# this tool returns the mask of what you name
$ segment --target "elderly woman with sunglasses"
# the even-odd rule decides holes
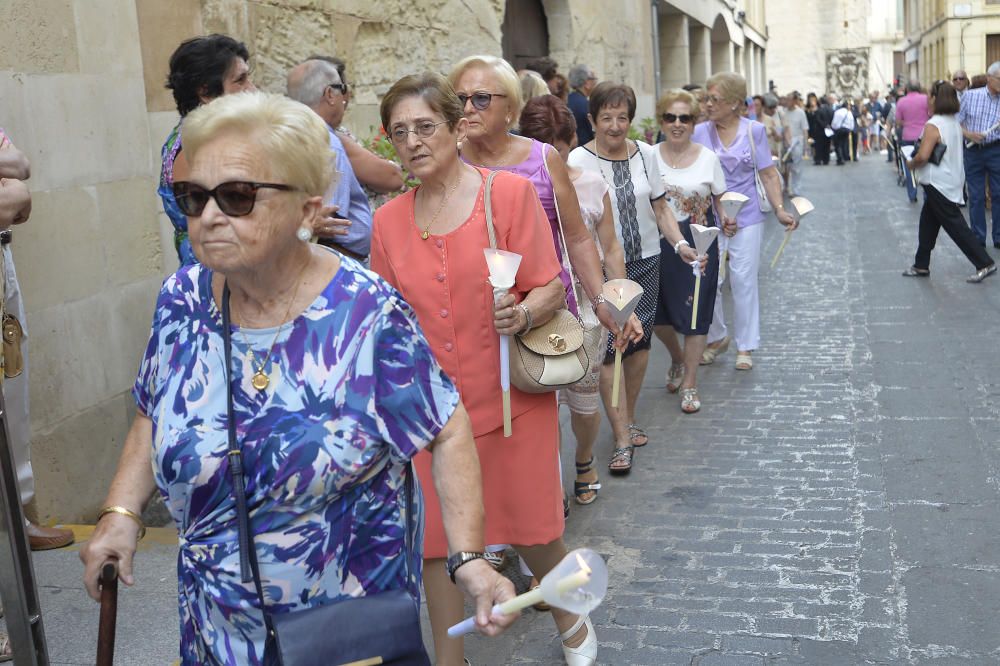
[[[463,160],[473,165],[493,170],[504,170],[527,178],[535,188],[550,226],[556,252],[560,262],[570,262],[587,296],[595,306],[597,315],[604,327],[626,339],[641,337],[641,330],[636,320],[628,321],[623,334],[615,323],[610,310],[601,297],[604,278],[596,246],[582,218],[578,200],[564,162],[555,149],[542,142],[512,134],[511,129],[515,127],[523,105],[520,82],[515,71],[505,60],[492,56],[470,56],[459,62],[448,77],[463,106],[469,128],[460,148]],[[560,273],[569,309],[577,315],[576,296],[571,288],[568,270],[564,267]],[[560,220],[568,255],[564,258],[560,241]]]
[[[504,437],[498,335],[513,335],[548,321],[566,300],[548,221],[530,181],[502,170],[493,179],[491,190],[493,220],[498,248],[522,255],[514,286],[505,297],[495,301],[483,249],[490,247],[485,204],[489,170],[462,162],[455,147],[465,141],[469,122],[454,88],[443,77],[432,73],[405,77],[393,85],[381,102],[381,120],[404,165],[422,184],[377,210],[372,242],[372,268],[385,277],[410,302],[439,362],[456,383],[471,420],[482,471],[486,517],[486,543],[512,545],[535,573],[543,577],[564,557],[562,496],[558,457],[558,412],[554,393],[528,394],[511,387],[512,437]],[[441,666],[462,666],[464,641],[447,637],[446,628],[462,619],[463,603],[447,572],[469,558],[481,558],[483,553],[458,553],[445,541],[435,488],[422,484],[427,505],[424,578],[437,662]],[[567,662],[573,666],[593,665],[596,659],[597,639],[589,619],[553,609]],[[427,480],[427,471],[440,465],[436,455],[420,454],[416,459],[418,478]],[[475,470],[450,470],[455,476]]]
[[[669,247],[689,265],[698,258],[695,251],[681,234],[674,216],[667,205],[653,147],[641,141],[633,142],[627,138],[636,110],[636,97],[630,86],[603,81],[591,92],[589,117],[595,129],[595,140],[570,152],[568,162],[571,166],[596,173],[608,184],[617,237],[624,250],[626,276],[643,287],[643,293],[634,312],[642,324],[644,336],[624,349],[622,395],[617,409],[612,407],[613,353],[607,354],[602,371],[600,390],[616,442],[608,470],[613,474],[625,474],[631,470],[634,448],[648,444],[648,435],[636,424],[636,405],[647,367],[659,287],[660,235],[666,237]]]
[[[718,242],[713,243],[707,254],[707,265],[699,287],[697,320],[692,322],[695,279],[690,266],[672,251],[665,239],[661,239],[659,296],[653,330],[667,348],[672,358],[665,385],[669,393],[680,393],[682,412],[695,413],[702,408],[695,377],[703,353],[716,299],[719,264]],[[698,101],[690,92],[672,89],[663,95],[657,105],[664,141],[657,145],[656,157],[668,204],[687,243],[694,248],[691,225],[716,226],[716,211],[723,211],[718,199],[726,190],[726,182],[719,159],[713,152],[690,140],[700,109]],[[723,228],[725,235],[732,235],[736,228],[735,220],[725,218]],[[683,349],[678,340],[677,333],[685,335]]]
[[[753,366],[751,352],[758,348],[760,339],[758,275],[765,213],[760,206],[769,203],[780,223],[791,229],[798,227],[797,219],[784,209],[779,174],[773,164],[764,124],[742,117],[742,101],[746,95],[746,80],[742,75],[732,72],[714,74],[707,82],[705,99],[709,120],[695,127],[692,139],[718,155],[726,178],[727,190],[745,195],[749,199],[736,218],[737,232],[720,242],[720,250],[728,252],[729,270],[733,299],[733,325],[737,351],[736,370],[750,370]],[[725,352],[731,341],[724,318],[721,298],[717,298],[702,364],[712,363],[718,355]],[[755,185],[755,172],[759,173],[766,195],[766,201],[762,201]]]
[[[419,600],[421,549],[405,549],[406,511],[421,512],[421,501],[407,507],[404,489],[412,458],[424,448],[434,452],[433,480],[451,551],[481,551],[483,516],[478,462],[468,419],[454,384],[436,361],[412,310],[394,289],[355,262],[310,242],[330,176],[327,131],[321,119],[306,107],[281,96],[247,93],[224,97],[191,112],[185,120],[185,149],[192,168],[187,180],[173,183],[177,202],[188,217],[191,243],[200,264],[184,267],[165,281],[158,299],[148,346],[132,393],[139,407],[94,534],[81,551],[87,590],[96,600],[98,571],[104,560],[118,559],[122,582],[133,585],[133,557],[143,529],[140,516],[153,491],[158,488],[177,524],[181,655],[184,664],[261,664],[265,648],[266,617],[402,588]],[[475,598],[479,631],[495,635],[512,618],[489,618],[491,603],[513,596],[513,588],[483,562],[471,562],[454,572],[459,587]],[[243,468],[246,502],[263,593],[242,582],[234,473]],[[227,435],[233,428],[240,455],[232,455]]]

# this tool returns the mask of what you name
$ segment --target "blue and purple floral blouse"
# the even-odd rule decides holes
[[[406,586],[419,599],[421,548],[410,554],[409,578],[403,556],[405,525],[404,477],[408,461],[441,431],[460,401],[457,390],[437,363],[410,308],[393,288],[352,260],[343,259],[336,276],[308,308],[281,331],[269,362],[270,386],[260,393],[249,385],[254,369],[247,355],[247,342],[261,359],[277,329],[237,329],[233,335],[233,392],[237,432],[244,454],[249,509],[269,613],[278,614]],[[153,420],[153,469],[156,483],[177,526],[181,655],[184,664],[257,664],[263,655],[264,625],[253,583],[241,583],[235,507],[228,473],[225,373],[221,316],[211,293],[212,271],[197,265],[182,268],[165,281],[158,298],[150,339],[133,392],[139,409]],[[388,461],[382,470],[360,484],[367,473]]]

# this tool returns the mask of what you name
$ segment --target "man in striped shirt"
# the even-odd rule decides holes
[[[985,184],[988,177],[994,199],[1000,194],[1000,60],[990,65],[987,71],[987,87],[967,90],[962,97],[960,110],[957,117],[963,129],[963,134],[968,142],[964,157],[969,203],[970,221],[972,229],[982,245],[986,244],[987,232],[985,214]],[[992,210],[992,239],[995,248],[1000,248],[1000,208],[995,201]]]

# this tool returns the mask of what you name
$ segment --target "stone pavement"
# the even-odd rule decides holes
[[[766,234],[761,278],[763,335],[752,373],[735,372],[733,351],[700,372],[703,410],[694,416],[681,415],[677,397],[665,393],[666,352],[656,345],[638,412],[651,437],[628,478],[612,478],[601,468],[604,487],[595,505],[572,508],[565,539],[570,547],[589,546],[606,556],[611,574],[608,597],[593,616],[600,639],[600,664],[976,664],[1000,663],[1000,494],[998,490],[1000,419],[1000,367],[993,347],[1000,306],[1000,277],[975,286],[963,281],[974,270],[945,236],[934,254],[931,279],[901,278],[915,251],[918,206],[910,206],[884,159],[872,155],[856,165],[806,168],[804,191],[818,208],[795,234],[775,271],[767,266],[782,236],[772,219]],[[120,594],[118,664],[168,664],[177,657],[174,552],[169,536],[148,542],[137,563],[137,586]],[[76,554],[63,551],[35,555],[51,656],[56,664],[92,664],[98,609],[81,591]],[[551,620],[531,610],[501,639],[468,639],[466,652],[476,666],[524,663],[556,664],[562,661]],[[572,481],[570,441],[564,451],[565,480]],[[605,432],[598,446],[604,462],[612,447]],[[525,583],[512,562],[507,568],[523,590]]]

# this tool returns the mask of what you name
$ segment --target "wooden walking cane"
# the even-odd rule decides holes
[[[101,588],[100,614],[97,651],[96,666],[112,666],[113,662],[116,627],[118,581],[118,570],[117,561],[109,560],[102,565],[99,580]]]

